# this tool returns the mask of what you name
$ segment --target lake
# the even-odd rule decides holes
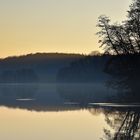
[[[139,103],[120,103],[110,102],[110,100],[115,100],[117,97],[117,91],[109,88],[103,84],[95,84],[90,83],[86,84],[0,84],[0,119],[1,123],[0,132],[0,139],[3,140],[101,140],[101,139],[105,140],[114,139],[118,140],[122,139],[125,140],[134,139],[138,140],[140,137],[140,107]]]

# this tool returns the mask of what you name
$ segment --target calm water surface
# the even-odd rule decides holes
[[[109,101],[112,96],[117,92],[107,88],[103,85],[97,84],[96,85],[90,84],[83,84],[85,85],[77,84],[70,85],[46,84],[9,84],[6,85],[0,85],[0,120],[1,124],[0,131],[0,140],[100,140],[101,138],[105,140],[119,138],[123,136],[124,139],[134,139],[138,137],[139,131],[139,125],[136,127],[131,127],[129,132],[125,131],[135,124],[139,124],[139,120],[140,116],[139,111],[139,104],[134,104],[130,105],[124,104],[111,104],[105,104],[105,101]],[[124,123],[127,122],[127,125]],[[126,120],[123,119],[126,118]]]
[[[45,112],[40,112],[30,111],[19,109],[9,109],[1,106],[0,111],[0,118],[1,122],[0,133],[0,139],[5,140],[32,140],[30,139],[37,140],[47,140],[45,139],[54,140],[88,140],[99,139],[104,135],[103,132],[103,128],[108,126],[107,125],[105,121],[105,117],[102,113],[93,115],[89,110],[83,110],[67,111],[55,112],[51,111]]]

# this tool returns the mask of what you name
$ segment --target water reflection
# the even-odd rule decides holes
[[[107,126],[104,120],[104,116],[101,114],[95,115],[93,116],[89,111],[84,109],[82,110],[60,111],[61,112],[49,111],[41,112],[22,110],[24,109],[14,109],[2,107],[0,107],[0,119],[1,123],[0,132],[0,139],[3,140],[33,140],[47,140],[78,140],[99,140],[102,135],[103,137],[103,130],[102,132],[103,127],[107,127]]]
[[[140,105],[136,105],[134,106],[128,105],[128,108],[127,105],[119,107],[118,106],[120,105],[114,107],[113,105],[113,108],[110,104],[110,106],[102,106],[102,104],[99,108],[99,106],[95,106],[97,107],[97,110],[101,110],[104,114],[105,115],[105,119],[106,123],[113,129],[104,129],[104,134],[105,134],[103,138],[101,139],[106,140],[136,140],[140,139]],[[112,130],[114,131],[109,131]]]
[[[107,89],[104,84],[5,84],[1,84],[0,87],[0,105],[3,106],[14,108],[19,108],[31,110],[40,111],[46,111],[50,110],[54,111],[69,110],[77,108],[81,109],[86,108],[90,102],[105,102],[109,100],[109,97],[112,97],[115,92],[115,91]],[[105,92],[104,93],[104,94],[101,93]]]
[[[98,140],[101,138],[104,140],[136,140],[140,139],[140,104],[132,102],[111,103],[111,99],[112,101],[117,102],[120,95],[116,90],[110,89],[107,88],[104,83],[93,84],[6,84],[0,85],[0,120],[2,119],[6,121],[3,125],[7,132],[9,128],[13,135],[12,129],[5,124],[9,124],[13,127],[16,123],[16,131],[20,125],[25,132],[28,125],[24,126],[22,123],[22,120],[25,124],[30,124],[31,135],[35,134],[32,138],[37,140],[36,134],[43,135],[43,139],[47,139],[46,133],[49,135],[50,139],[54,140],[58,137],[62,140],[68,139],[68,136],[72,135],[73,139],[88,140]],[[59,133],[57,137],[53,137],[51,129],[53,129],[54,133]],[[20,132],[20,134],[23,138],[21,139],[24,140],[23,136],[25,133]],[[1,127],[1,132],[5,131]],[[0,139],[2,139],[3,134],[1,134]],[[15,124],[11,124],[14,120]],[[61,132],[57,132],[61,128]],[[41,131],[37,132],[38,128]],[[15,136],[14,138],[10,140],[15,140]],[[75,130],[75,124],[77,125]],[[6,137],[5,140],[9,140]],[[8,108],[3,108],[3,106],[6,107]],[[67,130],[67,125],[69,127]],[[32,127],[35,125],[35,128]]]

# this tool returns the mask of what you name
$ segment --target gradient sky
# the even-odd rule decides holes
[[[0,0],[0,51],[0,57],[5,57],[11,55],[18,55],[30,53],[41,52],[57,52],[76,53],[80,53],[87,54],[94,50],[99,50],[98,38],[95,34],[97,31],[96,25],[98,17],[103,14],[108,15],[114,22],[123,20],[126,16],[126,11],[127,11],[132,0]]]

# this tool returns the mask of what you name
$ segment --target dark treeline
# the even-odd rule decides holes
[[[139,75],[140,69],[140,55],[138,54],[139,55],[118,56],[120,57],[116,56],[109,60],[107,64],[106,65],[105,72],[109,74],[111,76],[106,82],[109,87],[117,90],[118,92],[118,99],[116,99],[116,102],[139,102],[140,100],[140,93],[139,95],[140,87],[140,73]]]
[[[69,66],[64,68],[59,71],[58,76],[58,81],[65,82],[96,82],[102,82],[106,80],[107,79],[107,75],[104,71],[105,66],[107,62],[111,56],[107,55],[98,55],[94,56],[88,56],[82,59],[72,62]]]
[[[62,68],[67,66],[72,62],[80,59],[85,57],[84,55],[76,54],[68,54],[60,53],[62,54],[56,53],[38,53],[36,54],[31,54],[23,56],[15,57],[10,57],[3,59],[0,60],[0,82],[3,83],[16,83],[35,82],[56,82],[57,76],[58,71]]]
[[[1,59],[0,62],[0,82],[3,83],[24,83],[29,82],[27,83],[34,82],[62,82],[60,83],[64,82],[68,83],[73,82],[100,82],[105,81],[106,77],[107,79],[107,75],[104,71],[104,68],[106,63],[109,59],[112,56],[106,55],[101,55],[97,54],[92,56],[88,56],[76,54],[69,54],[49,53],[47,54],[40,53],[36,54],[31,54],[23,56],[15,57],[10,57],[5,59]]]

